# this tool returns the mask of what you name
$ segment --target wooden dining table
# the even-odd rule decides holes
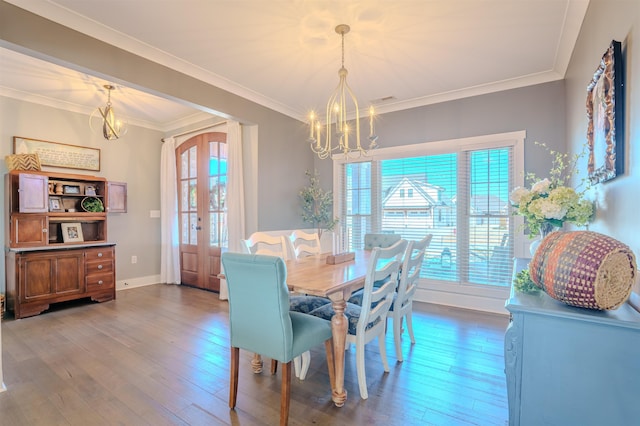
[[[328,297],[331,301],[335,313],[331,320],[335,368],[335,387],[332,391],[332,399],[337,407],[342,407],[347,400],[347,393],[344,387],[344,372],[345,348],[348,325],[347,319],[344,313],[347,301],[353,292],[363,287],[371,252],[366,250],[357,250],[355,254],[355,259],[341,263],[333,264],[327,264],[326,260],[330,253],[310,256],[298,259],[291,259],[286,261],[287,273],[287,284],[291,291],[318,296]]]

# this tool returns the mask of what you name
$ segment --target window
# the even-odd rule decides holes
[[[435,142],[403,147],[381,149],[359,162],[335,160],[336,186],[335,196],[336,214],[346,219],[339,226],[344,250],[362,249],[364,234],[368,232],[401,234],[403,238],[417,240],[429,233],[434,235],[425,257],[421,277],[428,281],[436,281],[449,285],[471,286],[489,288],[510,286],[511,265],[514,254],[514,219],[509,210],[509,191],[520,183],[516,177],[514,156],[522,151],[524,131],[512,134],[486,136],[442,143]]]

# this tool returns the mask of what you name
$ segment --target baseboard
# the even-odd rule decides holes
[[[505,299],[500,299],[456,293],[429,290],[418,288],[413,300],[427,303],[443,305],[485,312],[507,315],[508,311],[505,308]]]
[[[130,279],[120,280],[116,282],[116,291],[129,289],[139,287],[156,284],[160,283],[160,275],[153,275],[151,276],[139,277]]]

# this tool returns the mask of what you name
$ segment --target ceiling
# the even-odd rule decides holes
[[[340,36],[333,31],[337,24],[347,23],[352,29],[345,37],[345,66],[349,71],[348,81],[362,107],[371,103],[382,113],[486,93],[563,79],[588,5],[588,0],[364,0],[321,1],[301,0],[150,0],[146,1],[112,0],[105,2],[81,0],[6,0],[13,4],[66,26],[197,78],[295,118],[303,120],[310,109],[323,110],[330,94],[337,84],[341,58]],[[86,113],[105,103],[104,79],[0,48],[0,95],[7,96]],[[131,123],[167,131],[200,120],[208,114],[185,105],[122,86],[112,93],[114,107],[128,118]]]

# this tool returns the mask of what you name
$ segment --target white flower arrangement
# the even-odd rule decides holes
[[[550,172],[550,177],[540,180],[533,174],[527,174],[526,180],[531,183],[531,189],[517,187],[510,194],[511,203],[515,209],[513,214],[523,215],[530,231],[529,238],[535,238],[541,231],[548,232],[552,227],[561,228],[565,222],[574,224],[578,226],[586,226],[592,218],[594,211],[593,202],[584,198],[585,191],[578,192],[566,184],[576,171],[575,164],[582,154],[576,156],[571,165],[567,161],[567,154],[562,154],[548,149],[545,144],[535,143],[544,147],[554,156],[553,166]],[[584,178],[581,183],[587,182]]]

